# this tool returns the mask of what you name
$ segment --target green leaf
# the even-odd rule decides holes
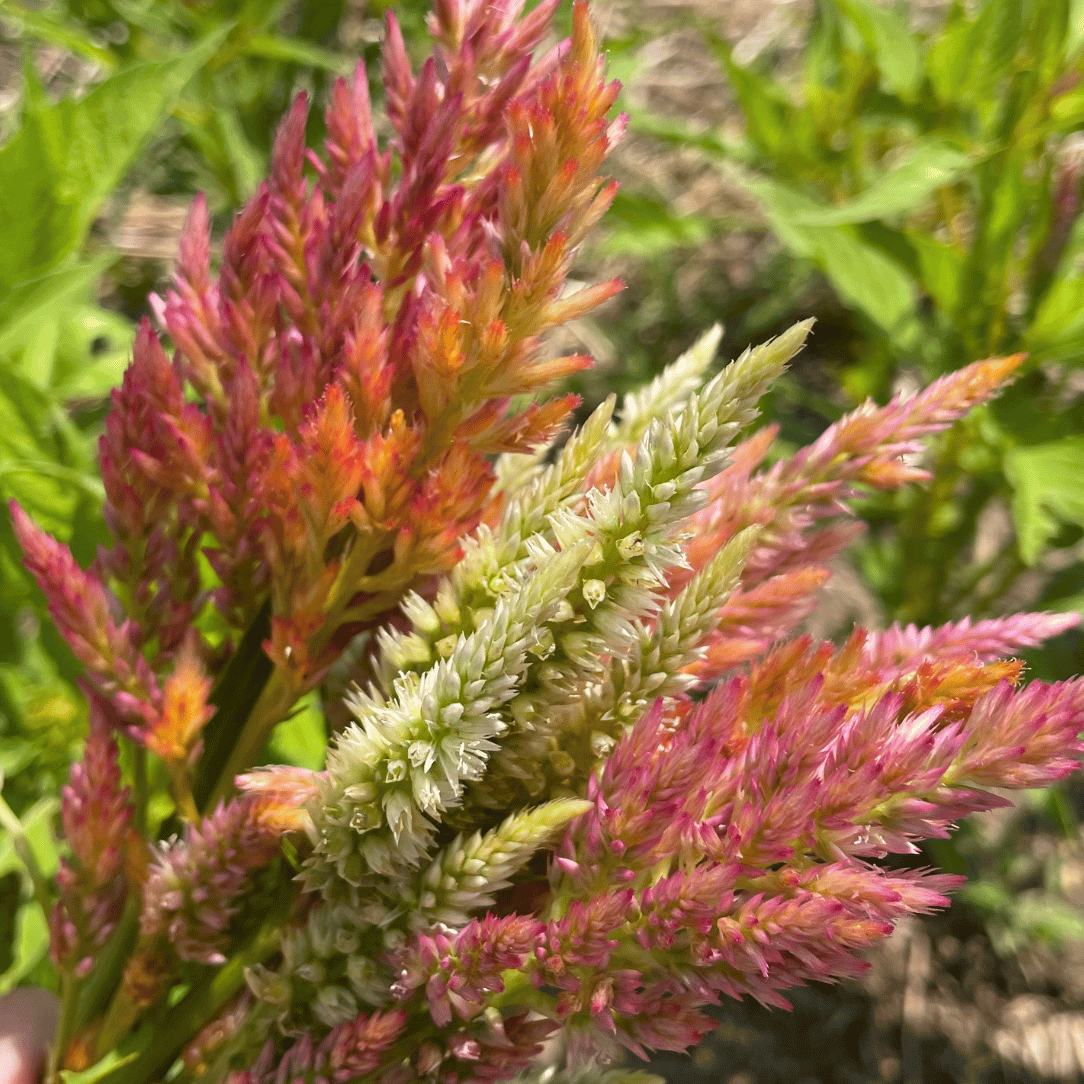
[[[5,244],[0,249],[0,287],[11,287],[48,272],[79,247],[101,205],[128,168],[151,133],[158,127],[192,76],[208,61],[230,28],[226,25],[181,55],[168,60],[138,65],[114,74],[79,102],[65,100],[52,107],[27,113],[22,128],[0,152],[0,218],[5,224]]]
[[[18,985],[46,959],[49,946],[49,933],[46,921],[36,900],[28,899],[19,909],[15,917],[15,934],[11,949],[11,963],[0,977],[0,994],[4,993]]]
[[[1079,61],[1077,54],[1084,45],[1084,0],[1071,0],[1067,34],[1064,46],[1063,58],[1067,62],[1074,60]]]
[[[1044,547],[1058,532],[1063,523],[1084,526],[1084,436],[1074,436],[1047,444],[1012,448],[1005,457],[1005,474],[1013,489],[1012,510],[1021,558],[1030,566],[1035,563]]]
[[[962,279],[966,256],[955,246],[942,243],[926,233],[916,230],[906,232],[907,239],[918,258],[920,285],[942,313],[950,316],[955,313],[959,304]]]
[[[59,271],[19,282],[15,287],[7,290],[0,287],[0,353],[10,351],[27,333],[45,321],[54,319],[71,304],[72,299],[86,294],[90,286],[112,262],[112,256],[102,256]]]
[[[945,29],[930,48],[926,60],[926,73],[939,100],[946,104],[959,102],[965,95],[969,73],[975,58],[970,54],[972,25],[962,13],[962,7],[951,16]]]
[[[101,48],[86,32],[82,27],[65,22],[44,11],[30,10],[12,0],[5,0],[3,7],[4,16],[17,22],[33,37],[59,46],[65,50],[88,59],[110,72],[116,67],[117,59],[109,50]]]
[[[742,109],[749,137],[765,154],[774,159],[786,158],[786,144],[793,131],[792,116],[793,111],[783,89],[772,80],[736,63],[733,59],[729,44],[713,35],[708,38],[709,43],[725,65],[731,85]]]
[[[1084,358],[1084,275],[1063,275],[1052,283],[1045,294],[1026,333],[1024,341],[1025,348],[1038,358],[1079,364]]]
[[[869,0],[835,0],[858,29],[872,51],[881,75],[881,85],[886,92],[911,98],[917,91],[923,78],[923,60],[918,39],[911,31],[906,21],[891,9]]]
[[[732,168],[727,171],[761,203],[771,225],[783,243],[799,256],[806,257],[822,270],[845,304],[857,309],[882,330],[893,345],[902,350],[914,349],[920,330],[917,320],[915,281],[895,260],[857,236],[849,226],[815,226],[802,224],[803,217],[822,208],[805,196],[773,180]]]
[[[264,155],[247,137],[235,110],[220,108],[213,113],[213,121],[206,127],[207,137],[212,138],[216,134],[233,175],[234,183],[233,190],[238,201],[248,199],[256,190],[267,171],[268,164]]]
[[[105,496],[103,483],[97,476],[65,465],[44,460],[6,460],[0,463],[0,478],[22,474],[38,475],[45,478],[53,478],[66,482],[101,503]]]
[[[607,254],[630,254],[643,259],[682,245],[695,245],[703,243],[710,233],[709,223],[701,217],[675,215],[667,203],[645,196],[619,191],[606,217],[607,232],[600,243],[601,250]]]
[[[0,877],[0,975],[13,967],[15,957],[14,952],[17,935],[17,921],[22,891],[22,882],[18,873],[12,871]]]
[[[59,806],[59,800],[54,796],[47,796],[42,798],[20,817],[30,848],[44,875],[48,877],[55,873],[59,863],[58,853],[52,830],[52,819]],[[16,853],[10,835],[4,831],[0,836],[0,876],[12,870],[23,871],[23,864]]]
[[[0,977],[0,994],[12,988],[33,971],[45,959],[49,944],[49,934],[45,918],[37,899],[29,898],[17,911],[14,922],[15,930],[9,964]],[[54,874],[59,864],[57,849],[52,830],[52,820],[59,804],[57,797],[48,796],[41,799],[21,816],[21,820],[29,847],[43,875],[47,878]],[[22,882],[24,896],[29,896],[32,890],[30,879],[16,851],[10,834],[3,832],[0,836],[0,877],[15,871]]]
[[[1016,930],[1027,937],[1040,939],[1057,944],[1071,941],[1084,942],[1084,917],[1079,908],[1055,897],[1027,895],[1013,900],[1007,918]]]
[[[135,1061],[139,1056],[139,1050],[131,1050],[123,1053],[118,1049],[114,1049],[93,1065],[84,1070],[79,1071],[69,1070],[61,1070],[60,1076],[64,1084],[94,1084],[103,1079],[107,1078],[127,1064]]]
[[[1050,115],[1062,131],[1073,131],[1084,126],[1084,85],[1056,97],[1050,105]]]
[[[952,182],[972,165],[967,155],[937,139],[916,143],[913,149],[903,161],[873,181],[866,190],[847,203],[800,212],[792,217],[795,224],[824,226],[866,222],[913,211],[921,207],[932,192]]]
[[[916,300],[913,280],[896,262],[842,228],[835,228],[817,236],[814,258],[844,302],[862,311],[867,318],[882,329],[892,343],[902,349],[909,350],[915,346],[920,332],[916,319]]]
[[[46,530],[66,536],[80,488],[93,494],[100,501],[100,481],[88,473],[92,457],[87,437],[75,427],[65,410],[49,391],[43,389],[8,365],[0,365],[0,461],[5,467],[0,473],[0,493],[4,500],[15,498]]]
[[[293,39],[271,34],[260,34],[248,38],[244,43],[243,52],[249,55],[267,59],[288,62],[345,75],[350,74],[356,63],[352,58],[320,48],[306,41]]]
[[[630,103],[625,110],[629,117],[629,126],[634,131],[654,137],[676,146],[697,149],[712,157],[745,162],[751,162],[756,152],[747,139],[742,136],[712,130],[702,131],[690,121],[637,108]]]
[[[985,95],[994,84],[1009,73],[1021,42],[1024,18],[1024,0],[985,0],[971,31],[968,43],[971,59],[968,82],[969,91],[978,96]]]
[[[314,691],[299,701],[290,717],[276,726],[269,744],[269,761],[317,770],[323,770],[327,745],[327,727],[318,694]]]
[[[31,742],[21,738],[13,739],[5,737],[0,737],[0,779],[10,778],[27,766],[34,760],[34,748]]]
[[[77,398],[102,398],[120,383],[130,359],[135,330],[130,320],[117,313],[92,304],[69,307],[59,321],[57,345],[51,384],[54,394],[66,400]]]

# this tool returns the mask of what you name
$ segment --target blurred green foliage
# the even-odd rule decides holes
[[[1084,361],[1084,165],[1079,134],[1084,127],[1084,5],[1078,0],[987,0],[948,4],[940,27],[920,34],[910,27],[906,11],[869,0],[820,0],[793,78],[738,63],[729,44],[707,25],[701,30],[727,76],[745,125],[740,137],[692,130],[685,121],[632,110],[633,128],[702,154],[759,207],[761,220],[799,271],[785,278],[800,285],[813,272],[828,286],[846,321],[844,363],[838,375],[847,399],[816,403],[825,423],[868,394],[882,401],[900,387],[917,386],[978,358],[1027,351],[1024,375],[993,406],[963,421],[937,448],[932,486],[868,505],[872,531],[858,558],[864,576],[892,618],[934,624],[969,613],[977,617],[1015,607],[1080,608],[1084,598],[1084,570],[1070,557],[1084,527],[1084,406],[1078,373]],[[681,217],[656,199],[630,194],[619,205],[612,245],[629,252],[693,241],[729,224]],[[997,509],[1011,516],[1016,540],[976,554],[976,527]],[[1048,573],[1035,591],[1035,566]]]

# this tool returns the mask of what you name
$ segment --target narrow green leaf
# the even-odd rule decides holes
[[[1078,53],[1084,46],[1084,0],[1071,0],[1067,34],[1063,54],[1063,58],[1067,63],[1076,60],[1079,65]]]
[[[1008,75],[1021,42],[1024,19],[1024,0],[985,0],[974,23],[968,44],[972,62],[970,67],[968,80],[969,90],[976,95],[983,95],[999,80]]]
[[[971,39],[972,25],[962,13],[962,7],[951,16],[947,25],[931,46],[926,56],[926,74],[939,100],[946,104],[959,102],[965,97],[970,70],[975,58],[971,55]]]
[[[1062,131],[1071,131],[1084,127],[1084,85],[1056,97],[1050,105],[1050,115]]]
[[[52,830],[52,818],[59,806],[59,800],[54,796],[47,796],[40,799],[20,817],[32,853],[44,875],[49,877],[56,871],[59,862],[57,849]],[[23,871],[23,865],[17,854],[10,836],[6,831],[0,834],[0,876],[12,870]]]
[[[884,174],[874,180],[866,190],[847,203],[797,213],[793,218],[794,224],[827,226],[866,222],[916,210],[925,203],[932,192],[952,182],[971,166],[967,155],[939,140],[917,142],[906,158]]]
[[[1013,900],[1008,919],[1017,930],[1031,939],[1039,939],[1058,944],[1072,941],[1084,943],[1084,915],[1076,905],[1052,896],[1027,895]]]
[[[697,149],[712,157],[743,162],[752,161],[756,151],[744,136],[728,134],[718,130],[702,131],[689,122],[680,118],[654,113],[648,110],[638,109],[630,104],[625,110],[629,117],[630,128],[640,133],[652,136],[676,146]]]
[[[1028,351],[1045,360],[1076,361],[1084,360],[1084,275],[1065,275],[1054,282],[1044,296],[1026,333],[1025,346]]]
[[[70,52],[88,59],[110,72],[116,67],[117,59],[109,50],[101,48],[82,28],[63,21],[45,11],[31,10],[12,0],[4,0],[3,15],[17,22],[35,38],[58,46]]]
[[[0,152],[0,218],[6,225],[5,245],[0,250],[0,285],[12,286],[48,271],[80,246],[99,208],[173,104],[190,78],[210,59],[230,28],[227,24],[189,50],[168,60],[138,65],[114,74],[79,102],[64,100],[51,108],[27,114],[22,128]]]
[[[966,256],[956,247],[941,242],[920,230],[907,231],[907,239],[918,257],[920,286],[946,316],[952,316],[956,311],[960,301],[960,292]]]
[[[28,460],[6,460],[0,463],[0,478],[13,475],[26,474],[58,479],[68,483],[77,488],[100,503],[104,500],[105,493],[103,484],[97,476],[55,462]]]
[[[675,215],[667,203],[649,197],[620,191],[606,217],[608,230],[599,247],[607,254],[631,254],[641,258],[649,257],[678,246],[701,244],[710,233],[710,224],[702,217]]]
[[[890,8],[868,0],[836,0],[840,7],[857,27],[873,53],[881,76],[881,85],[886,92],[911,98],[917,91],[923,78],[923,61],[919,40],[911,31],[906,21]]]
[[[17,937],[17,923],[21,906],[22,884],[21,877],[14,871],[0,876],[0,976],[11,969],[15,961],[15,945]]]
[[[248,199],[256,190],[267,171],[267,161],[264,155],[247,137],[235,110],[220,108],[213,112],[213,120],[206,130],[207,138],[214,138],[215,133],[233,174],[234,184],[232,191],[238,201]]]
[[[15,739],[4,737],[0,739],[0,779],[11,777],[30,764],[34,760],[35,754],[33,743],[25,739]]]
[[[736,63],[733,59],[729,43],[712,35],[708,42],[725,65],[731,85],[742,109],[749,137],[765,154],[774,159],[785,156],[786,144],[793,131],[792,116],[793,111],[785,94],[780,86],[769,78]]]
[[[249,55],[267,59],[287,62],[324,70],[337,74],[350,74],[356,63],[354,59],[316,46],[306,41],[292,39],[273,34],[259,34],[249,38],[244,42],[243,52]]]
[[[11,949],[11,963],[0,977],[0,995],[16,986],[46,959],[49,946],[49,933],[46,921],[36,900],[30,898],[22,904],[15,917],[15,934]]]
[[[1029,565],[1033,565],[1044,547],[1057,533],[1063,523],[1084,526],[1084,437],[1074,436],[1047,444],[1012,448],[1005,457],[1005,474],[1013,489],[1012,510],[1021,558]]]

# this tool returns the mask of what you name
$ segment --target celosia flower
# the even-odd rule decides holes
[[[271,810],[271,824],[265,820],[268,804],[258,796],[244,796],[220,807],[199,825],[187,827],[184,837],[164,844],[156,851],[144,888],[140,930],[143,942],[164,944],[181,959],[209,963],[225,963],[222,949],[228,945],[227,929],[232,918],[241,908],[256,876],[278,852],[281,827]]]
[[[50,953],[57,966],[71,969],[82,978],[92,969],[95,957],[120,921],[129,889],[129,870],[139,881],[144,860],[140,854],[142,843],[132,826],[132,804],[130,791],[122,786],[117,747],[111,732],[108,704],[94,694],[90,695],[91,719],[82,762],[73,763],[69,782],[61,792],[61,816],[70,856],[62,859],[57,875],[59,898],[50,917]]]
[[[306,99],[298,98],[276,139],[269,178],[232,224],[213,275],[208,206],[197,200],[184,233],[174,286],[154,307],[177,352],[171,358],[145,322],[100,445],[112,545],[89,572],[13,508],[16,535],[92,690],[92,733],[61,804],[68,843],[50,932],[67,999],[59,1045],[72,1052],[71,1020],[91,1014],[77,1050],[104,1055],[124,1039],[124,1055],[94,1070],[99,1084],[149,1084],[185,1055],[190,1072],[243,1084],[494,1081],[532,1072],[542,1039],[561,1031],[572,1063],[625,1050],[684,1049],[713,1026],[704,1010],[729,995],[781,1006],[789,987],[861,973],[861,955],[902,916],[942,906],[955,878],[882,869],[874,859],[948,833],[959,817],[1003,803],[999,788],[1041,786],[1072,771],[1083,751],[1084,681],[1024,685],[1015,652],[1067,629],[1073,618],[1035,615],[852,635],[842,646],[789,638],[827,574],[825,566],[860,530],[846,504],[858,491],[921,480],[917,442],[991,396],[1020,359],[989,360],[943,378],[919,395],[852,412],[810,447],[759,471],[775,433],[738,437],[810,329],[802,324],[706,378],[720,334],[712,331],[641,393],[603,403],[551,458],[548,449],[575,400],[530,398],[587,361],[541,353],[541,333],[598,305],[618,284],[563,290],[576,247],[615,194],[597,174],[621,128],[582,3],[574,6],[572,39],[534,60],[556,0],[523,17],[519,0],[437,0],[433,56],[414,71],[393,18],[383,50],[390,144],[377,140],[364,69],[332,88],[323,154],[305,150]],[[303,692],[346,687],[351,721],[330,739],[325,771],[260,765],[267,737]],[[146,789],[168,775],[174,806],[157,841],[138,839],[132,825],[161,819]],[[129,955],[126,926],[100,951],[138,891],[139,936]],[[115,734],[131,737],[132,794],[123,786]]]
[[[229,1084],[286,1084],[295,1080],[314,1079],[343,1084],[367,1073],[378,1067],[386,1050],[396,1041],[406,1022],[405,1014],[397,1009],[385,1013],[363,1014],[335,1028],[317,1045],[307,1036],[276,1064],[274,1045],[269,1042],[250,1069],[230,1074]]]

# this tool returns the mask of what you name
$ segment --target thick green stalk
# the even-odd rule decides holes
[[[284,916],[280,907],[276,909],[249,944],[237,952],[207,980],[197,985],[175,1006],[159,1017],[157,1023],[149,1020],[133,1035],[119,1044],[115,1057],[110,1057],[81,1073],[66,1073],[66,1084],[150,1084],[162,1080],[172,1064],[206,1024],[216,1016],[243,987],[245,969],[272,956],[278,947],[280,927]]]
[[[70,970],[65,970],[61,977],[61,1004],[60,1017],[55,1035],[49,1051],[48,1061],[43,1084],[57,1084],[62,1058],[73,1033],[77,1016],[80,986],[82,985],[72,974]]]
[[[195,802],[200,812],[206,812],[211,806],[212,795],[219,793],[219,783],[239,737],[244,729],[272,674],[273,666],[263,649],[263,643],[270,634],[271,604],[267,601],[245,634],[214,688],[209,703],[217,710],[202,732],[204,748],[192,789]]]

